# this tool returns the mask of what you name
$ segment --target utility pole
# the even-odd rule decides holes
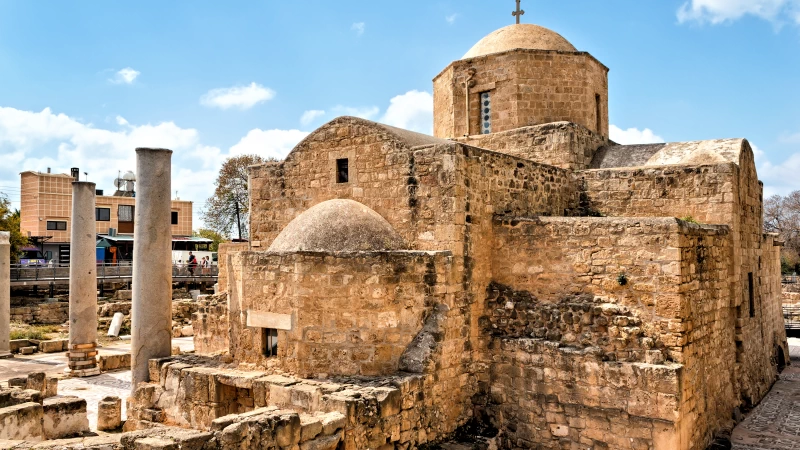
[[[240,213],[238,199],[234,197],[236,215],[238,232],[238,238],[241,242],[242,237],[241,226]]]

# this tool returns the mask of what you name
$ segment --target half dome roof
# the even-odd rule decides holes
[[[342,199],[334,199],[317,204],[299,215],[286,226],[270,246],[269,251],[278,252],[297,252],[301,251],[318,252],[345,252],[401,250],[405,248],[404,241],[387,221],[379,214],[365,205],[352,200]]]

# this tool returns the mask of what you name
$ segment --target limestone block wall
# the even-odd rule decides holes
[[[738,404],[732,385],[736,361],[729,278],[731,267],[732,240],[729,227],[691,224],[670,218],[540,218],[524,220],[505,220],[495,227],[495,254],[493,260],[493,279],[502,287],[487,290],[487,315],[482,321],[488,333],[504,340],[501,344],[493,343],[493,350],[510,338],[526,339],[535,338],[559,350],[562,362],[586,353],[603,363],[616,360],[625,366],[633,364],[680,365],[679,387],[670,392],[672,421],[671,448],[705,448],[715,433],[728,424],[733,410]],[[560,419],[550,424],[567,428],[550,430],[562,437],[572,435],[576,443],[587,437]],[[604,393],[613,380],[594,376],[589,383]],[[644,421],[639,438],[655,439],[652,423]],[[622,420],[603,419],[624,427],[633,426],[623,413]],[[592,407],[597,405],[588,400],[569,407]],[[641,417],[650,420],[664,420],[651,412]],[[570,388],[572,381],[566,380],[553,389]],[[563,394],[547,401],[562,403]]]
[[[61,324],[67,322],[69,315],[69,302],[51,301],[53,302],[44,302],[38,303],[26,302],[24,306],[15,306],[11,308],[11,322],[16,322],[28,324]]]
[[[588,170],[575,173],[581,187],[581,206],[590,213],[613,217],[674,217],[683,218],[689,216],[702,223],[733,225],[733,216],[736,211],[735,197],[738,174],[737,165],[731,163],[707,166],[666,166]]]
[[[416,240],[415,225],[423,208],[414,195],[420,183],[419,176],[415,175],[416,161],[410,149],[416,145],[451,145],[445,141],[411,133],[411,139],[402,139],[393,129],[360,119],[341,117],[322,127],[302,141],[283,162],[253,167],[250,172],[251,226],[252,247],[268,247],[280,231],[294,218],[313,205],[334,198],[350,199],[361,202],[381,215],[412,245]],[[442,167],[442,161],[437,161],[440,170],[432,181],[437,185],[452,184],[452,166]],[[349,180],[345,183],[336,183],[336,160],[348,158]],[[438,199],[444,195],[440,194],[434,197]]]
[[[558,122],[547,124],[523,127],[501,132],[482,135],[473,135],[454,139],[469,145],[519,157],[542,164],[547,164],[566,169],[581,170],[589,168],[595,153],[599,148],[607,143],[606,139],[581,125],[568,122]]]
[[[228,280],[227,281],[228,273],[229,255],[234,252],[245,251],[249,249],[249,243],[244,242],[242,243],[235,243],[232,242],[228,243],[220,243],[218,250],[218,278],[217,283],[219,292],[226,292]]]
[[[482,92],[490,92],[492,104],[491,109],[492,132],[500,132],[527,126],[563,121],[578,123],[602,136],[608,137],[608,69],[587,53],[516,49],[511,51],[488,55],[454,62],[434,79],[434,135],[443,138],[454,138],[466,135],[480,134],[480,111],[479,97]],[[469,129],[467,129],[467,101],[465,83],[470,75],[470,71],[474,71],[469,97]]]
[[[612,449],[682,449],[675,436],[675,425],[679,410],[679,399],[675,393],[680,391],[680,365],[655,365],[639,363],[616,364],[607,362],[590,350],[579,350],[536,339],[496,339],[492,343],[491,389],[479,409],[489,416],[492,424],[500,430],[499,447],[505,449],[607,448]]]
[[[467,218],[475,218],[479,215],[516,211],[521,215],[539,214],[561,215],[577,201],[577,183],[564,170],[489,151],[448,142],[411,147],[414,141],[400,139],[381,125],[347,117],[337,119],[324,126],[301,143],[284,162],[253,166],[250,173],[252,247],[266,249],[288,223],[311,206],[333,198],[351,199],[363,203],[384,217],[405,240],[412,250],[450,250],[459,258],[463,252],[464,230]],[[333,169],[336,159],[347,157],[350,162],[351,182],[335,184]],[[467,192],[477,189],[474,201],[464,200]]]
[[[192,321],[194,346],[196,354],[207,355],[219,352],[227,352],[230,348],[230,334],[228,300],[227,292],[218,295],[208,296],[199,296],[198,301],[198,310],[194,315]]]
[[[737,405],[748,406],[757,403],[766,393],[774,381],[777,369],[777,348],[787,349],[780,308],[779,289],[780,278],[779,255],[772,239],[763,235],[762,224],[763,187],[757,177],[753,153],[748,142],[743,140],[737,163],[691,166],[663,166],[581,171],[577,175],[581,187],[581,209],[586,213],[613,216],[691,216],[700,223],[723,224],[730,226],[730,267],[726,281],[731,312],[718,319],[726,322],[723,327],[732,330],[734,335],[718,345],[727,345],[732,340],[735,347],[735,365],[731,381]]]
[[[269,447],[277,440],[280,448],[296,447],[307,449],[347,449],[412,448],[447,437],[465,421],[468,413],[453,416],[452,412],[462,407],[452,392],[441,385],[438,376],[407,374],[375,379],[306,380],[288,376],[219,368],[213,361],[192,356],[183,356],[150,361],[151,383],[138,386],[131,399],[125,430],[148,429],[155,423],[176,425],[215,433],[218,448]],[[268,416],[281,416],[282,420],[273,425]],[[252,430],[268,423],[273,426]]]
[[[232,337],[231,352],[236,361],[266,367],[274,365],[306,377],[323,377],[331,375],[386,375],[399,371],[400,358],[423,327],[425,319],[436,304],[446,304],[447,282],[452,263],[447,253],[391,252],[343,254],[317,253],[266,253],[247,252],[234,255],[232,265],[237,288],[230,291]],[[262,338],[261,329],[247,326],[247,318],[261,313],[278,314],[290,321],[290,329],[278,331],[278,354],[276,358],[266,358],[261,351]]]

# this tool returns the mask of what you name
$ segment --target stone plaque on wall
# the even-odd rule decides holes
[[[247,313],[247,327],[264,328],[282,330],[292,330],[292,324],[291,315],[283,314],[279,314],[267,312],[263,312],[248,310]]]

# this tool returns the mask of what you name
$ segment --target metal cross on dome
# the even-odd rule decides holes
[[[520,20],[521,16],[525,14],[525,11],[520,9],[520,6],[521,0],[516,0],[516,3],[517,7],[515,12],[512,12],[512,16],[516,16],[516,24],[520,24]]]

